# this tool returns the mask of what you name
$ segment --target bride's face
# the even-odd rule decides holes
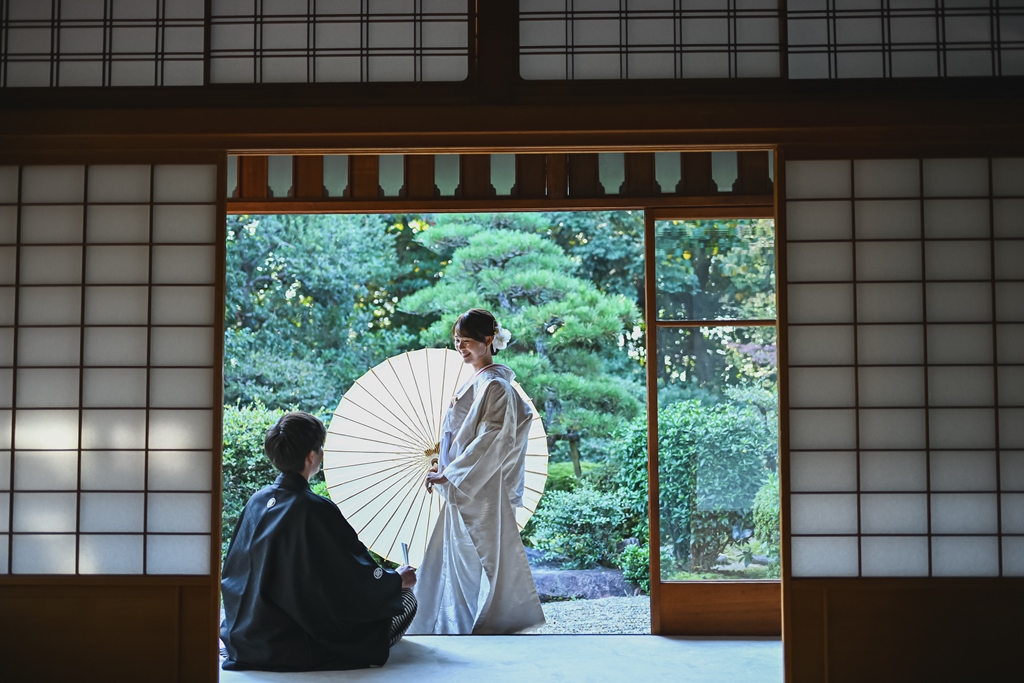
[[[485,341],[481,342],[468,337],[460,336],[457,331],[453,338],[455,348],[462,356],[464,362],[476,367],[483,363],[489,363],[491,358],[490,343],[494,337],[485,337]]]

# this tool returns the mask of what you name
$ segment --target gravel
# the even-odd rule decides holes
[[[588,600],[573,600],[542,603],[547,623],[541,627],[528,632],[538,634],[650,634],[650,599],[647,595],[634,597],[611,597]]]

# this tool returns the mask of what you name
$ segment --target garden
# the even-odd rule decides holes
[[[286,410],[305,409],[328,421],[341,396],[368,368],[404,350],[449,345],[453,317],[471,307],[488,308],[513,335],[513,344],[496,359],[510,366],[541,414],[548,435],[549,473],[539,508],[522,534],[538,564],[556,571],[619,571],[633,593],[649,592],[647,431],[644,305],[657,305],[659,319],[692,318],[699,325],[658,330],[660,564],[662,580],[718,580],[778,577],[777,403],[774,325],[743,325],[744,321],[774,319],[774,242],[772,221],[660,221],[656,239],[657,300],[645,302],[642,212],[611,212],[332,216],[229,216],[227,230],[223,535],[225,548],[247,497],[276,477],[262,453],[263,432]],[[327,496],[322,479],[313,488]]]

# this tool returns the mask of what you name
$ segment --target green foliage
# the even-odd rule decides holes
[[[246,406],[225,406],[223,417],[223,465],[222,469],[223,491],[222,542],[225,553],[233,534],[239,517],[250,496],[261,488],[270,484],[276,479],[278,473],[264,453],[263,445],[266,432],[280,417],[284,411],[268,409],[259,402]]]
[[[373,365],[412,346],[415,337],[391,325],[393,282],[402,269],[395,251],[396,237],[388,234],[386,222],[378,216],[232,216],[228,217],[225,353],[225,403],[244,405],[256,400],[271,408],[300,407],[307,410],[333,409],[351,383]]]
[[[581,483],[581,479],[576,477],[573,466],[571,462],[558,462],[548,464],[548,473],[544,488],[545,496],[541,498],[540,505],[543,506],[547,493],[554,491],[572,491]],[[601,468],[600,464],[589,462],[581,462],[583,477],[587,478],[589,474]]]
[[[776,578],[781,577],[780,554],[780,496],[779,481],[777,473],[770,473],[765,483],[755,496],[753,509],[754,537],[766,547],[769,560],[767,571],[769,577]]]
[[[661,408],[659,419],[659,494],[662,542],[672,547],[675,562],[692,570],[710,569],[728,544],[744,542],[743,532],[751,526],[750,517],[756,493],[767,478],[769,463],[774,463],[777,446],[777,421],[767,418],[754,404],[740,400],[709,404],[696,400],[688,400]],[[647,461],[645,420],[637,420],[621,434],[625,449],[618,454],[620,465],[618,477],[631,519],[642,526]]]
[[[222,526],[222,550],[226,552],[239,517],[248,499],[260,489],[273,483],[279,473],[266,456],[263,447],[266,431],[284,414],[284,410],[269,409],[257,400],[249,406],[225,406],[223,416],[223,456],[222,475],[223,497]],[[329,497],[322,475],[318,473],[311,479],[311,487],[317,494]]]
[[[437,258],[449,260],[438,280],[430,287],[401,298],[399,310],[433,319],[419,335],[423,346],[445,346],[451,343],[451,327],[456,317],[470,307],[483,307],[492,311],[504,327],[513,332],[513,343],[496,359],[512,367],[527,394],[532,397],[543,418],[555,459],[565,458],[567,440],[579,444],[582,458],[600,459],[593,446],[602,446],[622,421],[632,419],[641,409],[642,386],[630,369],[623,372],[624,338],[639,323],[639,310],[626,296],[605,294],[588,281],[576,276],[577,263],[557,244],[539,234],[546,221],[536,215],[444,216],[418,237],[423,246],[437,250]]]
[[[612,493],[598,491],[586,486],[578,486],[571,491],[551,491],[544,494],[544,506],[533,516],[534,528],[532,540],[534,547],[546,550],[550,558],[563,558],[563,567],[571,569],[585,569],[601,564],[610,565],[615,558],[615,544],[622,536],[625,519],[618,496]]]
[[[645,543],[627,545],[618,558],[618,563],[623,573],[623,578],[627,581],[638,586],[646,593],[650,593],[650,560],[649,543]]]

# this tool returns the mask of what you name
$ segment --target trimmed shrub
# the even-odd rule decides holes
[[[647,542],[639,544],[628,545],[619,556],[618,563],[623,573],[623,579],[639,587],[646,593],[650,593],[650,559],[649,546]]]
[[[754,537],[766,546],[769,562],[767,569],[768,577],[777,578],[781,576],[780,555],[780,500],[779,479],[777,473],[770,473],[767,480],[755,496],[753,509]]]
[[[533,526],[531,539],[535,547],[546,551],[549,558],[561,559],[564,569],[586,569],[600,564],[611,565],[616,556],[615,543],[622,538],[625,520],[621,501],[617,495],[595,490],[586,486],[579,486],[571,491],[552,491],[544,494],[544,506],[532,517]]]

